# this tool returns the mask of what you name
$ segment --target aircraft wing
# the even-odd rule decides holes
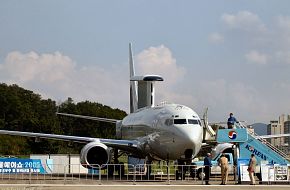
[[[275,138],[286,137],[290,136],[290,134],[276,134],[272,135],[266,135],[259,136],[257,137],[265,139],[270,138]]]
[[[67,141],[71,141],[81,143],[97,142],[102,143],[108,146],[109,147],[118,148],[124,150],[128,150],[137,149],[137,141],[133,140],[127,140],[107,139],[98,138],[86,137],[74,136],[62,135],[52,134],[38,133],[26,132],[16,131],[0,130],[0,134],[17,136],[21,136],[39,138],[49,139]]]
[[[88,116],[74,114],[62,113],[57,112],[56,114],[59,115],[71,117],[86,119],[97,121],[99,121],[111,123],[118,123],[116,122],[120,120],[112,119],[98,117]]]

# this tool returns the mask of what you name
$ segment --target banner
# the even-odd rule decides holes
[[[250,181],[249,174],[247,170],[249,161],[251,159],[244,159],[240,158],[239,160],[238,158],[238,174],[240,177],[242,182],[243,181]]]
[[[274,165],[268,164],[262,164],[261,167],[261,173],[262,181],[275,181],[274,174],[275,176]]]
[[[274,165],[275,167],[275,181],[287,181],[288,168],[287,165]]]
[[[45,174],[46,172],[42,165],[41,160],[39,159],[27,159],[9,158],[0,158],[0,173],[38,173]]]
[[[263,164],[261,165],[262,181],[278,181],[282,182],[283,181],[287,182],[290,181],[290,165],[283,165],[277,164],[273,165],[269,164]]]

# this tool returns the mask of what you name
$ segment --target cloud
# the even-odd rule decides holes
[[[181,80],[185,73],[185,69],[181,67],[177,67],[176,60],[173,56],[169,48],[168,48],[163,45],[161,45],[157,47],[149,47],[148,49],[144,50],[141,52],[136,56],[137,68],[137,73],[140,72],[143,74],[157,74],[165,77],[165,80],[169,83],[174,83],[179,80]]]
[[[235,113],[238,119],[243,120],[247,119],[250,123],[254,121],[265,121],[265,116],[268,111],[268,104],[263,101],[265,100],[257,89],[251,85],[240,82],[231,81],[221,78],[220,79],[204,80],[198,84],[195,88],[199,90],[195,94],[198,110],[202,111],[205,107],[209,107],[209,117],[211,122],[215,122],[226,121],[228,114],[231,112]],[[250,113],[256,113],[254,114],[248,114]]]
[[[216,38],[218,42],[218,36],[220,35],[224,37],[223,42],[224,46],[229,46],[236,49],[231,51],[245,52],[249,52],[243,55],[248,62],[262,65],[271,64],[290,64],[290,17],[280,15],[269,21],[275,21],[271,23],[266,23],[272,27],[266,27],[262,19],[256,14],[249,11],[240,11],[234,14],[224,13],[221,17],[222,22],[224,23],[228,30],[218,33],[214,33],[209,37],[212,41]],[[220,34],[218,35],[215,37],[215,34]],[[260,53],[262,52],[268,52],[266,53]]]
[[[128,64],[116,65],[107,68],[103,68],[98,66],[83,66],[81,67],[68,56],[64,55],[61,52],[41,54],[34,52],[25,53],[17,52],[11,52],[7,56],[3,64],[0,64],[0,81],[10,84],[14,83],[40,94],[45,98],[51,98],[57,101],[62,101],[70,97],[77,101],[90,100],[128,111],[129,101]],[[240,81],[231,81],[224,79],[215,79],[203,78],[203,80],[197,80],[191,77],[190,80],[184,80],[187,74],[184,68],[179,66],[170,49],[163,45],[155,47],[151,47],[142,51],[136,55],[137,74],[159,74],[163,76],[166,81],[157,83],[156,87],[157,103],[164,101],[179,103],[186,105],[194,109],[201,115],[205,107],[210,107],[209,111],[210,121],[219,121],[223,118],[226,119],[229,111],[234,112],[238,118],[242,119],[246,118],[249,121],[265,121],[274,114],[268,110],[277,110],[272,108],[270,94],[268,98],[251,85],[246,84]],[[278,86],[276,92],[283,88],[289,89],[289,85]]]
[[[196,110],[201,115],[206,107],[209,107],[209,115],[211,121],[220,121],[222,117],[226,120],[229,112],[231,111],[237,114],[237,117],[242,120],[246,118],[249,122],[256,121],[264,121],[266,113],[268,106],[264,101],[263,97],[255,87],[244,83],[240,81],[230,81],[222,78],[220,79],[213,79],[211,80],[205,77],[201,80],[195,79],[189,76],[190,80],[182,80],[176,81],[176,79],[186,78],[187,73],[185,73],[184,68],[178,66],[176,59],[173,56],[169,48],[162,46],[157,47],[151,47],[141,52],[137,56],[137,63],[138,69],[142,71],[142,74],[146,74],[150,73],[155,74],[159,74],[164,77],[165,81],[157,84],[156,95],[162,100],[184,104]],[[248,113],[259,113],[254,115]]]
[[[222,15],[221,19],[229,28],[234,29],[239,29],[247,31],[265,31],[266,29],[265,25],[263,23],[258,16],[258,15],[252,13],[248,11],[241,11],[236,14],[230,14],[226,13]]]
[[[287,70],[289,70],[290,60],[290,17],[278,15],[276,18],[264,20],[256,14],[248,11],[241,11],[234,13],[226,13],[221,16],[223,27],[218,33],[224,37],[224,43],[220,44],[231,51],[225,53],[228,53],[241,63],[243,57],[247,62],[263,66],[258,67],[259,71],[255,71],[253,65],[245,65],[239,69],[245,74],[235,76],[234,78],[217,79],[206,80],[202,82],[205,88],[199,87],[201,95],[197,95],[197,103],[206,105],[207,100],[209,106],[213,107],[215,113],[213,117],[218,117],[219,114],[229,110],[238,113],[238,117],[243,119],[245,118],[249,121],[254,121],[269,122],[270,119],[273,119],[281,113],[285,113],[289,112],[289,98],[286,97],[289,91]],[[230,69],[237,69],[238,65],[234,63]],[[211,95],[208,89],[214,89]]]
[[[209,42],[218,44],[224,42],[224,38],[221,34],[217,33],[213,33],[209,35],[209,40],[208,38]]]
[[[277,22],[278,26],[282,29],[283,29],[288,32],[290,32],[290,17],[280,15],[279,17],[278,15]]]
[[[171,50],[163,45],[156,47],[150,47],[146,49],[139,53],[136,57],[137,74],[155,74],[160,75],[164,78],[164,82],[156,82],[156,104],[162,101],[166,101],[178,103],[183,103],[193,101],[193,99],[191,95],[177,91],[176,88],[180,82],[182,82],[186,73],[184,68],[177,65],[176,60],[173,56]]]
[[[65,56],[58,52],[56,52],[53,54],[45,54],[39,55],[32,51],[26,54],[23,54],[19,52],[15,51],[8,54],[6,58],[5,62],[2,66],[2,70],[6,71],[10,78],[11,82],[16,82],[22,84],[29,81],[37,79],[41,81],[46,83],[50,83],[59,80],[64,80],[68,73],[71,73],[74,69],[75,65],[69,57]]]
[[[251,51],[245,55],[246,58],[248,62],[250,62],[260,64],[267,64],[268,60],[268,56],[265,54],[259,53],[258,51],[254,50]]]
[[[286,64],[290,64],[290,50],[287,52],[279,51],[275,53],[275,58],[277,62],[277,63]]]
[[[9,84],[17,84],[22,87],[32,90],[37,93],[41,94],[45,98],[50,98],[57,101],[63,101],[70,97],[77,102],[87,100],[98,102],[127,111],[129,106],[129,95],[128,62],[121,65],[114,65],[110,67],[104,68],[97,66],[80,66],[68,56],[64,55],[60,52],[50,53],[38,53],[33,51],[26,53],[16,51],[8,54],[3,64],[0,64],[0,81]],[[159,101],[167,100],[169,101],[180,102],[176,100],[182,99],[182,102],[191,101],[191,96],[183,93],[174,92],[174,86],[178,85],[178,81],[182,81],[185,74],[185,69],[176,65],[176,61],[169,48],[162,45],[156,47],[151,47],[143,51],[136,55],[136,67],[137,74],[158,74],[164,77],[165,81],[161,84],[157,85],[157,94]]]
[[[39,54],[35,52],[23,53],[17,51],[9,53],[0,68],[0,77],[1,81],[10,84],[17,84],[22,87],[32,90],[37,93],[41,94],[45,98],[50,98],[61,102],[71,96],[76,101],[81,101],[88,100],[98,102],[120,108],[125,110],[128,106],[128,93],[123,88],[128,88],[126,75],[123,73],[127,73],[124,67],[112,67],[107,70],[97,66],[83,67],[77,67],[77,65],[70,57],[66,56],[59,52],[43,54]],[[119,94],[116,100],[115,94]]]
[[[205,77],[202,80],[194,79],[194,76],[188,78],[191,80],[181,80],[185,79],[187,74],[182,67],[178,66],[176,59],[174,58],[170,49],[162,45],[157,47],[151,47],[139,53],[136,57],[138,69],[142,74],[146,74],[150,73],[155,74],[159,74],[164,77],[165,81],[157,84],[156,94],[159,99],[186,105],[194,109],[201,115],[206,107],[209,107],[209,116],[211,121],[220,121],[223,117],[225,121],[229,112],[234,112],[239,119],[243,120],[247,119],[250,123],[254,121],[267,121],[265,118],[269,117],[269,108],[271,107],[269,99],[251,84],[247,84],[241,81],[233,81],[222,78],[218,79],[209,79]],[[267,59],[262,59],[264,54],[263,54],[254,51],[249,54],[249,58],[253,58],[250,55],[255,55],[253,61],[261,63],[267,62]]]

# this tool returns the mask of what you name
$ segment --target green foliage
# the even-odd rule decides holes
[[[3,155],[24,155],[29,154],[29,148],[25,142],[25,138],[23,137],[19,137],[7,136],[1,135],[0,138],[0,154]]]
[[[9,130],[25,131],[41,133],[48,133],[69,135],[78,136],[90,137],[115,138],[115,125],[107,123],[61,116],[56,116],[56,111],[75,114],[93,116],[116,119],[121,119],[125,117],[126,113],[118,109],[113,109],[107,106],[97,103],[87,101],[76,103],[70,97],[57,108],[55,101],[49,99],[45,100],[39,95],[15,85],[0,84],[0,129]],[[6,154],[14,155],[36,153],[34,154],[49,153],[78,153],[83,145],[72,143],[43,139],[39,142],[35,142],[35,138],[17,137],[13,137],[6,135],[0,135],[0,154]]]

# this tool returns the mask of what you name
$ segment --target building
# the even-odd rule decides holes
[[[267,134],[270,135],[279,134],[283,134],[290,133],[290,115],[287,115],[283,114],[279,116],[278,120],[274,120],[270,121],[270,124],[268,124],[267,129]],[[276,147],[289,154],[290,153],[290,149],[288,145],[290,144],[290,138],[288,137],[283,137],[279,138],[274,138],[268,139],[269,142]]]
[[[284,133],[287,134],[288,133],[289,135],[290,131],[290,119],[289,117],[288,121],[284,122]],[[289,155],[290,153],[290,146],[289,148],[290,142],[290,137],[285,137],[285,147],[287,147],[287,151]]]
[[[280,124],[279,124],[278,120],[274,120],[270,121],[270,124],[268,124],[267,129],[267,135],[280,134],[281,132],[280,128]],[[276,146],[276,147],[280,145],[280,141],[279,143],[278,139],[274,138],[269,138],[271,139],[267,139],[272,145]]]

